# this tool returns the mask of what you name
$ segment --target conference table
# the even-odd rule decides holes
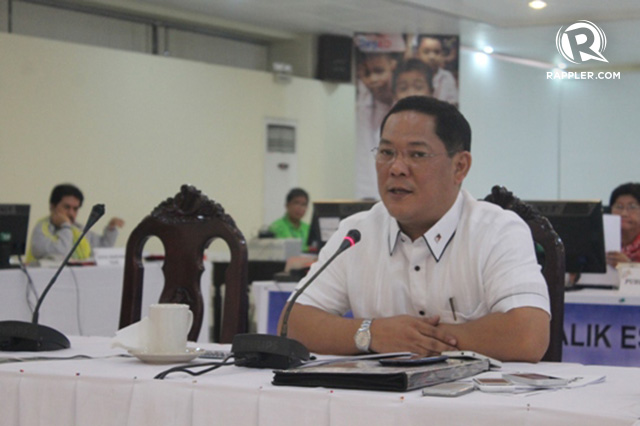
[[[40,307],[39,323],[52,327],[66,335],[100,336],[112,337],[118,329],[122,294],[124,266],[120,265],[109,265],[93,266],[69,266],[64,268]],[[0,320],[12,320],[31,321],[32,309],[37,298],[29,291],[28,276],[20,269],[0,269]],[[158,301],[164,284],[164,278],[161,261],[144,262],[144,270],[142,316],[146,316],[149,305]],[[198,339],[199,342],[211,341],[209,328],[212,319],[211,302],[211,264],[205,261],[205,270],[202,275],[201,289],[204,301],[204,316],[205,320]],[[27,271],[32,280],[36,293],[40,295],[58,268],[48,267],[28,267]]]
[[[0,357],[13,356],[44,356],[67,357],[82,354],[92,359],[34,360],[0,363],[0,426],[72,426],[76,425],[109,426],[135,425],[140,426],[209,426],[213,424],[238,426],[335,425],[493,425],[499,424],[554,425],[638,425],[640,416],[640,369],[631,367],[589,366],[567,363],[504,363],[501,372],[527,371],[566,376],[605,377],[603,382],[571,389],[549,390],[523,394],[495,394],[476,391],[456,398],[423,397],[420,390],[396,392],[277,386],[272,385],[273,372],[267,369],[252,369],[228,365],[195,378],[182,372],[170,375],[163,380],[155,380],[153,376],[173,365],[145,364],[121,349],[111,348],[108,337],[71,337],[71,349],[47,353],[0,353]],[[229,345],[206,343],[200,346],[207,349],[229,351]]]

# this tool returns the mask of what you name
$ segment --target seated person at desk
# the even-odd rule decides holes
[[[619,252],[607,252],[607,263],[614,267],[621,262],[640,262],[640,183],[627,183],[619,186],[613,191],[610,197],[610,205],[612,214],[621,216],[621,236],[622,250]]]
[[[269,231],[273,233],[276,238],[293,238],[302,240],[302,251],[308,251],[307,241],[309,235],[310,225],[302,221],[302,219],[306,213],[308,207],[309,199],[308,193],[304,190],[300,188],[294,188],[287,194],[285,207],[286,211],[283,217],[273,222],[269,227]]]
[[[45,258],[62,258],[67,255],[72,246],[81,234],[84,226],[75,221],[84,199],[82,192],[75,186],[70,184],[61,184],[53,188],[50,198],[50,215],[38,221],[33,229],[29,251],[27,255],[27,261],[31,262]],[[117,228],[121,228],[125,224],[122,219],[113,217],[105,228],[102,236],[89,232],[80,243],[71,258],[75,260],[86,260],[92,256],[92,247],[112,247],[115,243],[118,233]]]
[[[471,350],[505,361],[539,361],[548,348],[550,313],[547,287],[536,260],[530,228],[516,214],[484,201],[478,201],[460,187],[471,166],[471,132],[469,124],[455,106],[431,97],[413,96],[398,101],[382,121],[380,145],[374,150],[379,193],[382,201],[368,210],[345,219],[320,253],[319,258],[299,287],[332,256],[350,229],[359,229],[362,241],[343,253],[301,294],[291,311],[288,324],[288,336],[301,342],[312,352],[338,354],[409,351],[424,356],[451,350]],[[351,309],[354,318],[342,317]]]

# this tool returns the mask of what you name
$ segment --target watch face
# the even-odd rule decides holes
[[[362,330],[358,332],[355,337],[356,346],[361,350],[368,350],[368,348],[370,341],[370,334],[367,329],[367,331]]]

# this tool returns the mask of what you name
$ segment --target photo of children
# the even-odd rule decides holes
[[[382,120],[393,104],[398,100],[408,96],[417,95],[432,96],[458,106],[458,36],[366,33],[359,33],[354,36],[354,43],[356,50],[356,139],[356,198],[365,199],[379,199],[374,165],[371,152],[379,143],[379,129]]]

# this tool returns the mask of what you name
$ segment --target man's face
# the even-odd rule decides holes
[[[423,38],[418,48],[417,57],[419,59],[428,66],[435,72],[439,68],[443,66],[444,56],[441,42],[437,39],[431,38]]]
[[[426,75],[416,70],[404,72],[397,76],[395,88],[395,97],[396,101],[409,96],[415,96],[419,95],[424,96],[432,96],[432,94],[428,83],[426,79]]]
[[[444,144],[435,133],[436,124],[435,117],[413,111],[404,111],[392,115],[388,118],[381,136],[380,149],[392,149],[398,153],[395,159],[388,163],[376,162],[379,193],[384,204],[392,217],[397,220],[402,230],[414,240],[423,234],[445,214],[455,201],[461,184],[471,165],[471,157],[468,151],[457,152],[452,157],[448,155]],[[409,160],[410,154],[440,154],[435,156],[423,159],[418,162]]]
[[[395,67],[395,61],[385,56],[373,56],[366,59],[358,68],[358,77],[370,91],[375,99],[387,103],[391,103],[392,94],[391,85],[393,71]]]
[[[69,195],[62,197],[60,202],[56,205],[51,205],[50,207],[51,211],[68,217],[71,223],[75,223],[76,219],[81,203],[79,199],[73,196]]]
[[[632,195],[621,195],[616,199],[614,204],[611,207],[611,213],[621,216],[621,231],[636,235],[640,234],[640,211],[638,201]]]
[[[287,215],[291,220],[295,221],[299,221],[303,218],[306,213],[308,206],[308,201],[306,197],[302,196],[297,196],[299,197],[294,197],[291,201],[286,204],[286,209]]]

